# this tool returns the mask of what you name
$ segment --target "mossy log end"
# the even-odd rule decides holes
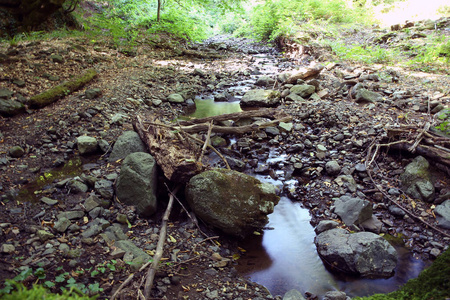
[[[89,82],[97,76],[97,72],[93,69],[89,69],[82,75],[70,81],[63,83],[44,92],[37,95],[31,97],[28,104],[31,108],[40,108],[44,107],[73,92],[79,89]]]

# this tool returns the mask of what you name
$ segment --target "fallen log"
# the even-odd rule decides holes
[[[260,130],[269,127],[277,125],[281,122],[289,122],[293,117],[284,117],[284,118],[266,122],[261,124],[255,123],[248,125],[232,127],[233,126],[219,126],[215,125],[212,129],[212,132],[226,134],[230,134],[241,135],[248,132]],[[189,133],[196,133],[206,131],[208,131],[209,127],[209,123],[205,123],[203,124],[198,124],[186,126],[169,126],[167,127],[173,130],[180,130]],[[158,125],[151,123],[145,123],[151,125]]]
[[[299,79],[303,80],[311,78],[318,75],[324,68],[324,66],[320,64],[304,69],[302,69],[293,74],[288,78],[286,83],[292,84],[296,84]]]
[[[84,74],[69,81],[63,83],[39,94],[31,97],[28,103],[31,108],[40,108],[44,107],[73,92],[79,89],[85,85],[97,76],[97,72],[93,69],[88,69]]]
[[[369,165],[373,162],[377,155],[380,148],[394,149],[411,153],[416,153],[427,158],[440,169],[450,175],[450,150],[448,147],[450,144],[450,138],[438,134],[430,130],[430,123],[426,123],[422,129],[417,127],[408,126],[400,127],[387,128],[387,137],[378,143],[373,143],[370,149],[369,154],[371,153],[371,148],[376,147],[375,151],[370,160]]]
[[[208,132],[223,133],[228,134],[237,135],[260,130],[264,128],[277,125],[281,122],[288,122],[293,118],[289,116],[283,118],[265,122],[256,122],[250,125],[240,126],[234,127],[213,125],[212,122],[217,119],[223,120],[223,116],[212,117],[208,123],[185,126],[174,125],[170,125],[162,123],[157,120],[153,120],[144,122],[138,115],[136,119],[133,123],[133,127],[157,162],[167,179],[182,183],[189,181],[191,177],[209,168],[201,162],[202,150],[198,145],[199,141],[204,146],[211,148],[223,159],[227,168],[230,168],[225,158],[207,142],[200,141],[189,133]],[[238,114],[240,118],[244,114]],[[264,113],[268,113],[267,109]]]
[[[265,108],[263,109],[252,110],[234,113],[224,114],[221,115],[202,118],[192,119],[184,121],[179,121],[178,124],[181,125],[190,125],[204,123],[208,123],[211,121],[219,122],[229,120],[236,120],[255,117],[262,117],[277,118],[284,117],[287,115],[281,111],[274,108]]]

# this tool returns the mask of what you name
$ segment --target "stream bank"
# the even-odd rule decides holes
[[[78,153],[74,140],[81,135],[95,136],[111,145],[122,132],[131,128],[130,120],[135,114],[147,111],[156,112],[165,120],[172,120],[184,111],[187,105],[192,104],[195,96],[212,92],[216,95],[225,92],[237,99],[255,82],[258,76],[270,74],[276,75],[299,66],[299,61],[282,58],[275,62],[268,54],[250,55],[268,51],[267,47],[248,46],[245,40],[218,39],[204,44],[221,51],[223,58],[208,61],[177,56],[172,49],[139,49],[135,57],[126,57],[104,45],[103,52],[88,48],[86,52],[77,52],[72,45],[80,41],[59,41],[60,44],[42,44],[38,46],[24,45],[26,56],[42,48],[48,51],[40,56],[47,65],[47,72],[69,77],[72,65],[75,69],[79,60],[102,71],[100,78],[89,87],[99,88],[102,92],[100,97],[88,99],[84,91],[79,91],[46,108],[7,119],[3,117],[1,126],[4,142],[0,145],[2,154],[2,200],[5,209],[2,213],[2,244],[13,245],[2,252],[3,278],[10,278],[17,274],[18,268],[30,266],[35,270],[44,263],[47,279],[53,281],[62,274],[69,273],[54,289],[66,284],[70,277],[87,287],[98,282],[102,297],[107,297],[133,269],[113,254],[105,237],[84,238],[82,234],[93,220],[100,218],[122,228],[138,247],[151,253],[155,246],[161,212],[148,220],[139,218],[132,209],[113,202],[97,209],[98,215],[83,210],[91,194],[101,194],[94,182],[105,180],[113,183],[120,169],[120,162],[108,163],[103,155],[92,165],[85,165],[80,181],[87,186],[86,192],[60,183],[59,179],[40,189],[40,195],[59,200],[57,205],[24,203],[14,202],[16,194],[37,176],[66,161]],[[400,112],[388,102],[369,106],[360,106],[340,95],[334,98],[318,99],[299,104],[284,102],[281,108],[294,116],[294,127],[290,133],[276,128],[257,136],[249,135],[230,142],[223,150],[235,160],[235,167],[277,179],[295,179],[295,185],[283,187],[284,192],[310,210],[313,226],[321,219],[336,218],[330,208],[330,199],[347,193],[348,187],[340,184],[324,172],[325,160],[338,160],[344,174],[353,176],[357,184],[357,195],[381,201],[366,176],[354,167],[364,159],[363,151],[370,138],[383,133],[383,122],[395,122]],[[239,252],[235,241],[222,237],[219,244],[205,241],[180,209],[174,213],[170,234],[176,240],[166,246],[167,262],[159,274],[155,296],[173,299],[222,298],[226,299],[271,298],[266,289],[243,278],[234,267],[234,263],[223,265],[217,263],[217,254],[234,260]],[[383,220],[385,232],[397,236],[402,236],[415,256],[425,260],[432,259],[447,247],[449,240],[410,220],[391,215],[380,201],[375,208],[377,216]],[[341,72],[350,76],[364,72],[387,74],[386,70],[339,65],[322,73],[318,84],[331,89],[340,85],[340,79],[335,74]],[[386,156],[379,164],[378,175],[382,180],[394,184],[410,158],[401,154],[398,156]],[[414,97],[436,97],[444,103],[449,100],[437,91],[420,89],[416,77],[409,78],[399,73],[401,84],[390,81],[382,81],[380,89],[400,91],[414,87],[418,90]],[[84,213],[72,223],[80,227],[66,236],[54,231],[55,215],[59,212],[80,210]],[[43,87],[37,82],[21,88],[8,84],[7,88],[14,91],[12,98],[26,97]],[[67,56],[65,64],[48,63],[48,58],[54,49]],[[182,104],[168,103],[167,95],[180,92],[187,100]],[[20,146],[25,150],[23,156],[14,158],[7,154],[12,146]],[[101,271],[109,263],[115,266],[104,271],[105,279],[92,275],[92,270]],[[132,230],[118,221],[118,215],[125,215],[132,223]],[[412,111],[407,121],[413,124],[422,117],[420,113]],[[416,208],[428,218],[429,205],[419,203]],[[39,237],[39,230],[54,232],[55,238]],[[271,148],[278,149],[277,156],[286,160],[270,160]],[[6,69],[12,76],[17,66],[12,62]],[[445,191],[446,179],[443,175],[438,192]],[[137,287],[136,283],[126,291],[131,296]],[[427,80],[444,81],[448,79],[437,76]],[[27,280],[28,284],[38,279],[35,275]],[[165,193],[163,188],[160,197],[164,203]],[[213,237],[216,233],[209,229],[205,229]],[[331,284],[329,289],[341,289]],[[78,277],[72,274],[90,274]],[[36,68],[33,75],[41,74]],[[59,270],[50,266],[63,266]],[[301,292],[310,291],[308,286]],[[187,267],[182,261],[189,261]],[[26,77],[26,82],[34,82]]]

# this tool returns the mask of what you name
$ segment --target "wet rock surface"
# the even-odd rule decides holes
[[[344,196],[370,201],[373,216],[381,223],[379,232],[399,237],[416,256],[425,260],[434,258],[448,247],[448,195],[449,177],[433,167],[430,177],[435,193],[424,202],[405,196],[399,178],[416,155],[385,152],[370,169],[372,177],[368,177],[365,152],[375,138],[387,135],[385,128],[389,125],[422,127],[424,109],[430,101],[444,107],[449,105],[449,97],[435,87],[449,87],[448,77],[436,75],[412,74],[390,68],[332,64],[323,68],[316,78],[301,79],[283,74],[308,65],[312,57],[284,58],[271,48],[251,43],[247,40],[219,37],[192,48],[201,51],[221,51],[224,58],[207,61],[179,56],[171,47],[139,50],[135,58],[124,57],[116,50],[104,46],[106,51],[84,51],[63,40],[58,45],[43,42],[39,45],[27,44],[21,55],[34,55],[36,63],[45,63],[45,68],[37,68],[25,78],[26,86],[6,82],[8,92],[2,101],[16,100],[39,93],[53,85],[52,80],[65,80],[85,68],[96,67],[101,76],[86,88],[98,88],[102,93],[75,92],[49,107],[1,119],[0,167],[1,175],[0,190],[2,205],[0,220],[1,278],[11,278],[25,268],[45,268],[48,280],[53,280],[66,272],[86,272],[76,281],[86,286],[97,282],[102,289],[101,298],[109,297],[127,277],[155,253],[162,215],[167,199],[166,187],[161,187],[157,197],[161,208],[149,218],[143,218],[134,207],[118,202],[111,187],[120,175],[121,161],[131,152],[147,150],[133,146],[118,156],[109,153],[124,132],[132,131],[131,120],[137,114],[157,114],[163,121],[171,121],[184,112],[194,100],[222,95],[224,100],[240,100],[250,89],[275,89],[268,99],[293,117],[292,121],[238,137],[216,134],[228,143],[218,143],[216,147],[234,162],[233,167],[249,174],[255,174],[282,181],[281,192],[310,210],[313,226],[324,220],[334,220],[340,227],[347,228],[332,206],[334,199]],[[274,297],[263,287],[241,277],[234,268],[238,251],[236,240],[224,236],[213,238],[217,232],[187,216],[179,205],[171,215],[168,237],[164,247],[164,261],[157,275],[152,297],[203,299],[270,299]],[[94,137],[102,151],[95,156],[85,155],[82,162],[75,168],[72,158],[81,154],[77,141],[84,136]],[[340,87],[346,78],[362,78],[361,88],[371,92],[352,95],[352,90]],[[433,225],[442,225],[443,235],[412,217],[391,200]],[[135,297],[139,284],[137,280],[124,290],[124,297]],[[27,189],[41,202],[17,202]],[[2,68],[9,74],[18,67],[10,62]],[[17,146],[23,149],[22,155],[10,154],[8,150]],[[87,271],[106,269],[101,278]],[[59,65],[45,62],[61,58]],[[362,230],[358,221],[351,230]],[[176,98],[175,102],[168,97],[174,94],[181,96]],[[307,86],[303,92],[296,85]],[[389,198],[376,187],[381,186]],[[373,80],[377,74],[384,80]],[[334,222],[325,229],[337,227]],[[124,149],[132,143],[124,141]],[[49,172],[55,168],[64,172]]]

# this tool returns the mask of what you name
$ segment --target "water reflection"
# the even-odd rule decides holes
[[[309,224],[310,218],[308,210],[301,207],[299,203],[292,203],[287,197],[281,197],[279,204],[275,208],[274,213],[269,216],[269,222],[268,226],[274,230],[265,230],[262,240],[262,247],[270,258],[272,262],[269,268],[264,269],[258,266],[253,270],[248,270],[248,264],[253,263],[257,266],[257,259],[264,265],[262,258],[248,258],[244,257],[239,260],[238,271],[243,271],[242,273],[250,279],[267,287],[270,292],[274,295],[282,295],[287,291],[294,288],[304,293],[307,291],[318,295],[324,292],[337,289],[337,284],[331,275],[327,272],[318,256],[313,242],[315,234],[311,225]],[[251,247],[249,247],[251,255],[253,253]]]
[[[329,290],[340,290],[346,292],[349,297],[365,296],[377,293],[387,293],[395,290],[409,279],[417,277],[420,271],[425,267],[425,263],[415,259],[407,249],[398,247],[399,261],[394,276],[387,279],[365,279],[344,275],[334,275],[327,270],[317,254],[314,242],[315,233],[310,223],[309,211],[301,206],[299,202],[293,202],[285,197],[281,197],[279,204],[275,208],[274,213],[270,215],[268,227],[273,229],[265,230],[263,236],[250,239],[241,245],[249,253],[238,260],[239,264],[237,268],[240,273],[253,281],[266,286],[273,295],[282,295],[291,289],[297,289],[303,293],[308,292],[315,294],[321,297]]]
[[[195,118],[201,118],[220,115],[225,114],[232,113],[241,112],[242,110],[239,102],[216,102],[212,99],[196,99],[195,102],[196,108],[195,112],[189,115],[188,117]]]

